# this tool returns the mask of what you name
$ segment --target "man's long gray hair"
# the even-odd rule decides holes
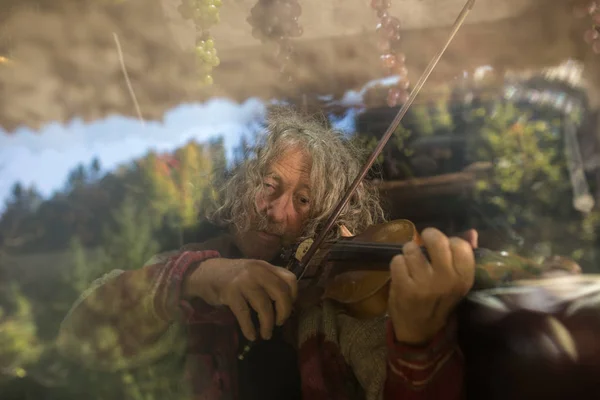
[[[303,115],[289,108],[277,107],[270,110],[267,120],[267,134],[260,137],[253,152],[238,166],[231,176],[220,189],[220,205],[210,217],[212,221],[222,226],[233,226],[239,231],[255,229],[256,217],[262,217],[256,207],[256,199],[263,187],[263,181],[269,165],[288,149],[300,148],[308,153],[311,159],[310,180],[310,216],[303,232],[303,238],[312,237],[322,227],[358,174],[364,160],[364,154],[339,132],[328,128],[318,120]],[[368,226],[385,220],[377,191],[370,182],[363,180],[353,196],[336,221],[338,227],[343,224],[354,234],[359,233]],[[339,229],[333,229],[328,235],[328,240],[339,237]]]

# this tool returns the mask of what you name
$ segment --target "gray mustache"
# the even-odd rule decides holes
[[[281,229],[261,229],[261,231],[265,232],[265,233],[277,236],[282,236],[284,235],[284,231]]]
[[[283,236],[285,232],[285,231],[284,227],[271,224],[265,216],[261,217],[257,224],[255,228],[255,230],[261,231],[269,234],[279,236]]]

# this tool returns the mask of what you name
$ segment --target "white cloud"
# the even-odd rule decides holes
[[[265,104],[254,98],[240,104],[223,99],[215,99],[203,104],[182,105],[167,114],[163,123],[149,122],[142,126],[137,120],[118,117],[110,117],[105,120],[87,124],[80,121],[75,121],[66,125],[50,124],[37,133],[23,128],[11,136],[0,130],[0,199],[4,199],[9,195],[11,186],[17,181],[27,185],[35,185],[43,195],[48,196],[63,185],[69,171],[80,163],[89,164],[94,157],[98,157],[104,169],[109,170],[134,158],[139,157],[151,150],[165,151],[172,150],[193,139],[202,142],[220,136],[224,137],[225,146],[230,156],[232,148],[237,145],[241,136],[254,128],[256,123],[264,117]]]

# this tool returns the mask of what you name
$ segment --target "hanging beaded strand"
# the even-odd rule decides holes
[[[195,47],[197,70],[198,68],[199,82],[201,86],[213,84],[212,72],[220,63],[216,50],[214,46],[214,41],[209,32],[209,28],[219,22],[219,9],[222,4],[222,0],[181,0],[181,4],[178,9],[183,18],[194,22],[196,31]]]
[[[573,10],[574,13],[577,18],[585,18],[587,17],[591,19],[591,26],[584,33],[583,38],[586,43],[591,46],[592,49],[595,54],[600,54],[600,1],[596,0],[594,1],[586,0],[575,6]]]
[[[399,80],[395,86],[389,89],[387,99],[387,104],[392,107],[402,104],[407,101],[409,94],[408,90],[410,86],[405,62],[406,58],[403,53],[397,52],[401,39],[400,31],[401,25],[399,19],[390,15],[388,10],[391,6],[391,0],[371,0],[371,7],[376,11],[379,22],[376,28],[378,48],[381,52],[380,60],[384,69],[391,75],[398,76]]]
[[[300,37],[303,33],[303,29],[298,22],[302,10],[298,0],[259,0],[251,10],[250,15],[246,20],[252,27],[252,36],[264,43],[276,43],[277,47],[276,58],[279,68],[280,77],[286,82],[291,82],[291,77],[289,69],[293,56],[294,48],[293,50],[292,38]]]

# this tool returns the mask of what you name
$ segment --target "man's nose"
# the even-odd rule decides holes
[[[276,199],[272,200],[268,205],[267,210],[267,215],[272,222],[280,223],[285,221],[290,210],[293,206],[292,201],[292,196],[283,194]]]

